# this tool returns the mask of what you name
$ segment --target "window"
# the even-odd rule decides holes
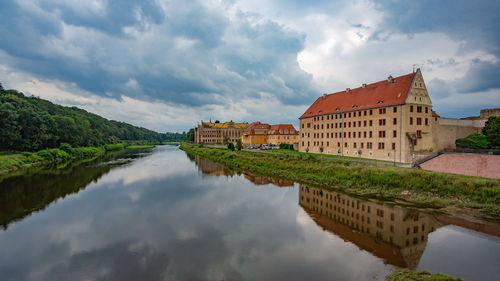
[[[410,106],[410,112],[413,112],[413,106]]]
[[[369,110],[369,115],[373,115],[373,111],[371,110]]]
[[[354,120],[353,125],[353,127],[356,127],[356,122]]]
[[[353,112],[353,117],[356,117],[356,112]]]
[[[395,150],[396,148],[396,143],[392,143],[392,150]]]
[[[347,147],[347,142],[345,142],[345,147]]]
[[[354,148],[358,147],[356,146],[356,142],[354,142],[353,145]]]
[[[348,132],[348,138],[352,137],[351,136],[351,132]]]
[[[428,118],[425,118],[425,125],[428,126]]]
[[[324,125],[322,123],[321,125],[321,129],[324,129]]]
[[[397,136],[397,130],[393,130],[393,137],[396,138]]]
[[[366,116],[367,115],[367,111],[365,110],[364,112],[364,116]]]
[[[417,137],[421,138],[422,136],[422,131],[421,130],[417,130],[416,134],[417,132]]]
[[[416,110],[417,108],[417,113],[422,113],[422,106],[417,106],[417,107]]]
[[[372,143],[371,142],[367,142],[367,149],[372,149]]]
[[[358,132],[358,138],[361,138],[361,132]]]
[[[351,125],[351,122],[348,122],[348,126],[350,129]]]
[[[367,136],[366,131],[363,132],[363,137],[366,138]]]
[[[372,138],[372,131],[369,132],[369,137]]]
[[[302,124],[302,128],[304,128],[304,124]]]
[[[384,119],[379,119],[379,126],[384,126],[386,124],[386,120]]]
[[[361,127],[361,121],[358,121],[358,127]]]
[[[365,119],[363,122],[363,126],[366,127],[367,125],[367,121]]]
[[[385,131],[379,131],[379,138],[385,138]]]
[[[369,120],[369,126],[373,126],[373,121],[371,120]]]
[[[393,125],[397,125],[397,118],[393,118]]]
[[[425,107],[425,113],[428,113],[428,107]]]
[[[363,150],[364,146],[364,143],[362,142],[361,141],[360,146]]]
[[[417,125],[422,125],[422,119],[419,117],[417,117],[416,120]]]
[[[378,145],[378,149],[384,149],[385,147],[385,143],[381,142],[379,142]]]
[[[410,125],[413,125],[413,117],[410,117],[409,122]]]
[[[340,147],[340,142],[338,142],[338,147]]]
[[[379,110],[379,114],[385,114],[386,112],[386,108],[380,108]]]
[[[397,107],[393,107],[393,112],[396,113],[397,111]]]

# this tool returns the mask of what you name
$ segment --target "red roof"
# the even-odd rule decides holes
[[[259,121],[255,122],[254,122],[250,124],[249,124],[246,130],[249,131],[249,130],[262,129],[269,129],[270,127],[270,125],[265,123],[262,123]]]
[[[298,133],[297,129],[296,131],[292,124],[278,124],[276,125],[271,125],[270,130],[271,132],[275,131],[275,132],[271,134],[282,134],[278,131],[281,129],[286,129],[291,130],[286,134],[298,134]],[[295,132],[293,133],[291,132],[292,129]]]
[[[439,115],[434,111],[432,111],[432,117],[440,117],[440,115]]]
[[[361,87],[330,94],[319,97],[306,111],[299,119],[326,114],[337,113],[374,108],[386,106],[397,105],[404,104],[416,74],[417,72],[393,78],[391,82],[384,80]]]

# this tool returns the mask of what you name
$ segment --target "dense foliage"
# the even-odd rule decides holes
[[[489,117],[485,125],[482,130],[483,135],[485,135],[485,136],[488,141],[491,148],[500,148],[500,116],[491,116],[493,117]]]
[[[484,149],[488,148],[488,141],[485,135],[481,134],[472,134],[464,138],[457,139],[456,142],[456,146],[460,148],[482,149]]]
[[[37,151],[42,149],[59,147],[61,143],[67,143],[75,147],[80,146],[99,146],[121,140],[139,140],[157,142],[169,139],[184,139],[186,134],[174,133],[162,134],[143,128],[133,126],[123,122],[111,121],[97,115],[75,107],[66,107],[54,104],[46,100],[35,97],[26,97],[21,93],[14,90],[6,90],[0,89],[0,150]]]

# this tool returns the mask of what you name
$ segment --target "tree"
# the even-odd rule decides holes
[[[486,149],[488,146],[488,140],[487,140],[485,135],[481,134],[472,134],[464,138],[458,139],[455,141],[457,147],[461,148],[482,149]]]
[[[230,136],[224,135],[223,140],[223,144],[226,145],[229,143],[230,143],[230,138],[228,137]]]
[[[195,131],[194,128],[191,128],[186,135],[186,141],[190,142],[194,142],[194,135]]]
[[[236,144],[236,148],[238,151],[242,151],[241,150],[243,146],[242,147],[242,143],[241,139],[238,139]]]
[[[2,90],[3,92],[4,89],[2,85],[2,83],[0,83],[0,90]]]
[[[232,151],[236,150],[235,149],[235,147],[233,143],[231,142],[229,142],[227,146],[228,149]]]
[[[491,116],[493,117],[489,117],[485,125],[482,130],[483,136],[484,134],[489,143],[489,147],[494,148],[500,148],[500,116]]]

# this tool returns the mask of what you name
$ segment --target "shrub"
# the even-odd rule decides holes
[[[236,145],[236,149],[239,151],[241,151],[242,147],[242,143],[241,139],[238,139]]]
[[[235,147],[233,143],[231,142],[230,141],[227,145],[227,148],[231,150],[232,151],[236,150],[235,149]]]
[[[488,147],[489,143],[488,142],[485,135],[481,134],[472,134],[464,138],[458,139],[456,141],[456,146],[462,148],[483,149],[489,148]]]
[[[293,144],[282,143],[279,145],[280,149],[283,149],[294,150],[293,145]]]
[[[105,145],[105,150],[107,151],[111,151],[122,150],[124,149],[124,145],[123,143],[120,143],[116,144],[109,144]]]
[[[65,151],[61,150],[57,150],[56,158],[57,162],[64,162],[70,159],[70,155]]]
[[[66,143],[61,143],[59,147],[59,149],[64,151],[70,154],[72,153],[72,146],[70,144]]]
[[[47,149],[37,152],[36,154],[44,160],[47,161],[55,161],[57,157],[57,155],[58,149]]]

